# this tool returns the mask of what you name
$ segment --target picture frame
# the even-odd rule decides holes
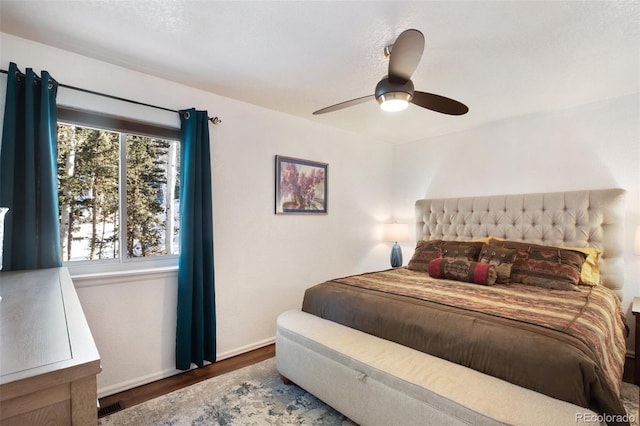
[[[328,164],[319,162],[284,156],[275,155],[275,214],[327,214],[328,194]]]

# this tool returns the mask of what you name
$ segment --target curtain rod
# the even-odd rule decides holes
[[[64,84],[57,82],[58,86],[61,87],[86,93],[130,103],[176,113],[180,113],[180,111],[164,107],[141,102],[108,94],[91,90],[81,88],[74,86]],[[210,122],[215,125],[219,124],[223,121],[219,117],[207,117]],[[0,73],[8,74],[8,70],[1,69]]]

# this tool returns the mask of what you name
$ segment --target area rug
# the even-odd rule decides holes
[[[356,426],[353,422],[310,394],[296,386],[283,384],[276,369],[275,358],[267,360],[245,368],[204,381],[99,419],[98,425],[129,425],[133,426],[152,425],[192,426],[201,425],[246,426],[281,425]],[[623,391],[623,402],[627,410],[631,415],[631,426],[637,426],[639,387],[624,382]]]
[[[281,425],[356,426],[353,422],[307,392],[294,385],[284,385],[276,369],[275,358],[271,358],[257,364],[198,383],[99,419],[98,425],[172,425],[180,426],[210,425],[241,426]]]

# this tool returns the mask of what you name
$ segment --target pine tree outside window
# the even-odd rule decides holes
[[[111,267],[115,264],[127,264],[134,268],[152,261],[151,266],[170,266],[176,264],[179,251],[179,130],[69,109],[59,108],[58,133],[58,178],[61,244],[64,265],[86,272],[97,271],[96,265]]]

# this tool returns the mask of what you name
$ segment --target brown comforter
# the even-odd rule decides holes
[[[489,287],[454,281],[433,279],[424,273],[402,268],[336,279],[313,287],[306,291],[302,309],[307,312],[450,361],[454,362],[533,390],[605,414],[609,423],[615,423],[626,413],[619,397],[625,356],[625,326],[619,301],[613,292],[604,287],[580,286],[580,291],[560,291],[516,284],[498,285]]]

